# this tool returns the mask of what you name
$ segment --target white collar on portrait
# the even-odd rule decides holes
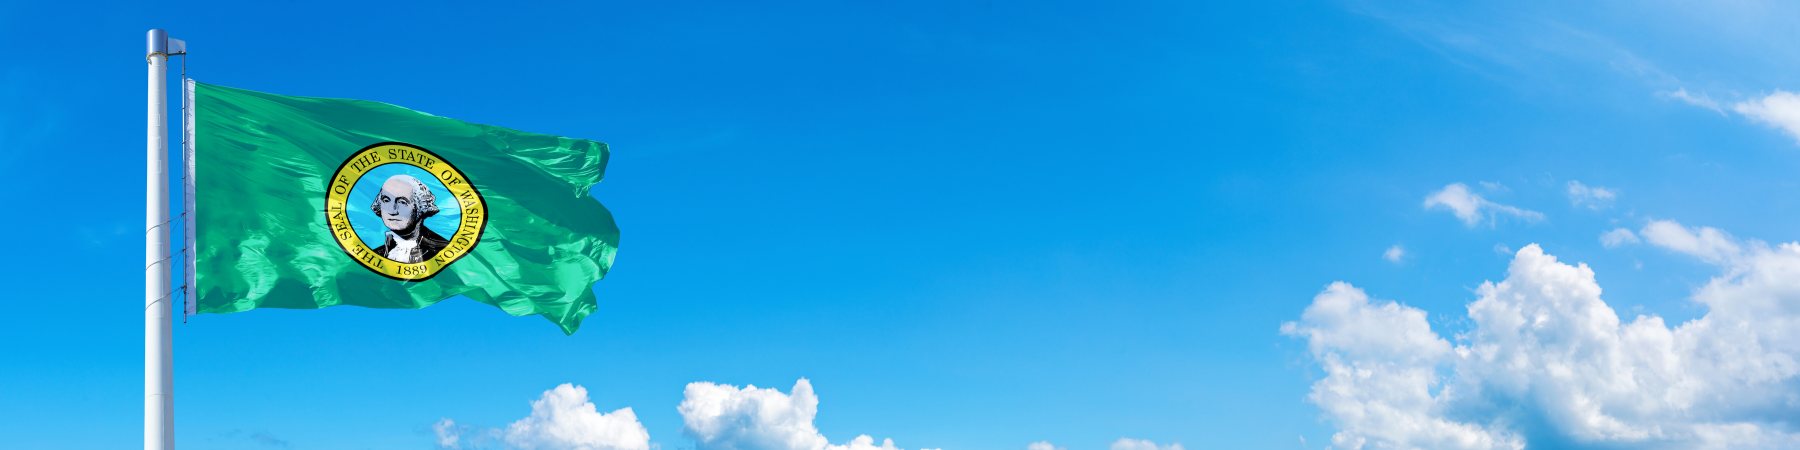
[[[418,240],[416,235],[414,239],[404,239],[399,235],[392,231],[387,231],[386,236],[391,245],[385,256],[389,259],[406,263],[417,262],[412,260],[415,251],[418,247]]]

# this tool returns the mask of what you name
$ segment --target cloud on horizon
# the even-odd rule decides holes
[[[495,441],[502,441],[506,448],[525,450],[647,450],[651,448],[648,432],[629,407],[602,414],[591,401],[585,388],[565,383],[543,393],[541,397],[531,403],[532,409],[530,416],[510,424],[504,429],[484,429],[458,424],[446,417],[432,426],[438,447],[443,448],[482,448]]]
[[[878,447],[871,436],[860,435],[843,445],[832,445],[814,426],[819,401],[808,379],[801,378],[786,395],[773,388],[761,389],[748,385],[741,389],[735,386],[703,382],[690,383],[684,391],[684,398],[677,409],[685,422],[681,433],[695,441],[697,450],[899,450],[891,439],[885,439]]]
[[[1799,408],[1791,400],[1800,393],[1800,308],[1789,306],[1800,301],[1800,242],[1777,245],[1739,240],[1715,228],[1689,228],[1672,221],[1654,221],[1640,233],[1645,242],[1719,266],[1722,274],[1693,292],[1692,299],[1709,309],[1704,316],[1673,327],[1654,315],[1624,321],[1603,299],[1593,271],[1584,264],[1567,265],[1534,244],[1518,250],[1503,281],[1483,283],[1467,307],[1469,328],[1446,339],[1431,328],[1426,311],[1391,301],[1377,301],[1348,283],[1336,282],[1317,295],[1298,321],[1283,323],[1281,333],[1305,340],[1313,359],[1326,370],[1308,397],[1337,429],[1332,448],[1465,449],[1523,449],[1526,445],[1583,448],[1800,448],[1800,436],[1789,425]]]
[[[1181,443],[1175,443],[1167,445],[1158,445],[1152,441],[1127,438],[1121,438],[1110,444],[1109,450],[1185,450]]]
[[[801,378],[787,395],[777,390],[699,382],[688,384],[677,410],[684,420],[682,434],[694,440],[696,450],[900,450],[890,438],[878,443],[869,435],[860,435],[840,445],[833,445],[813,426],[819,401],[808,379]],[[500,448],[524,450],[648,450],[661,447],[649,442],[649,434],[630,407],[600,414],[584,387],[564,383],[546,392],[531,404],[532,414],[503,428],[475,427],[445,417],[431,426],[437,447],[447,449],[477,449]],[[1029,450],[1066,450],[1043,441],[1028,445]],[[1178,446],[1151,450],[1183,450]]]

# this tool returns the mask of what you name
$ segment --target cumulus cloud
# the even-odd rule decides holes
[[[1483,283],[1467,308],[1469,329],[1454,335],[1455,345],[1430,329],[1425,311],[1389,301],[1371,301],[1363,291],[1341,282],[1328,286],[1296,321],[1282,324],[1282,333],[1306,340],[1311,355],[1326,371],[1308,397],[1340,431],[1332,437],[1333,448],[1460,449],[1518,449],[1526,446],[1634,448],[1796,448],[1800,442],[1792,424],[1800,406],[1800,242],[1772,246],[1756,241],[1741,241],[1713,228],[1691,228],[1667,221],[1653,223],[1640,233],[1646,242],[1718,265],[1722,274],[1693,292],[1692,299],[1707,308],[1706,315],[1671,328],[1661,317],[1640,315],[1626,322],[1601,297],[1602,290],[1589,266],[1564,264],[1534,244],[1518,250],[1503,281]]]
[[[1537,212],[1492,202],[1470,191],[1467,185],[1460,183],[1452,183],[1444,188],[1427,196],[1423,206],[1428,209],[1447,209],[1468,226],[1474,227],[1484,222],[1495,223],[1498,215],[1508,215],[1530,222],[1542,220],[1544,215]]]
[[[1754,99],[1733,104],[1732,110],[1754,120],[1780,128],[1800,140],[1800,95],[1780,90],[1760,99]]]
[[[1624,245],[1641,243],[1640,238],[1629,229],[1622,228],[1618,228],[1613,230],[1604,232],[1600,235],[1599,239],[1603,246],[1607,248],[1615,248]]]
[[[1176,443],[1167,445],[1158,445],[1151,441],[1126,438],[1122,438],[1113,442],[1110,446],[1110,450],[1186,450],[1180,443]]]
[[[809,381],[802,377],[787,395],[773,388],[760,389],[751,384],[741,389],[735,386],[703,382],[689,383],[684,392],[684,399],[677,408],[685,423],[681,433],[695,441],[697,450],[898,450],[891,439],[886,439],[877,447],[869,435],[861,435],[842,445],[833,445],[813,426],[819,401]]]
[[[437,444],[443,448],[481,447],[490,441],[503,440],[505,447],[522,450],[649,450],[649,434],[629,407],[601,414],[589,399],[587,390],[579,385],[563,384],[543,393],[541,397],[531,403],[532,409],[530,416],[510,424],[504,429],[480,429],[458,424],[446,418],[431,426],[437,437]]]
[[[1572,204],[1578,207],[1586,207],[1593,210],[1598,210],[1610,207],[1613,201],[1618,195],[1616,190],[1596,186],[1592,188],[1577,181],[1572,180],[1567,183],[1567,194]]]
[[[544,393],[539,400],[532,402],[532,412],[530,416],[509,425],[504,432],[504,439],[510,446],[524,450],[649,450],[649,437],[647,430],[640,424],[631,408],[624,408],[608,413],[599,413],[595,405],[590,402],[585,388],[567,383]]]
[[[1401,245],[1396,244],[1387,249],[1383,254],[1383,258],[1391,262],[1398,263],[1406,256],[1406,252]]]
[[[1032,443],[1027,446],[1027,450],[1066,450],[1066,448],[1055,446],[1046,440]]]
[[[1358,450],[1373,440],[1377,447],[1434,449],[1521,449],[1524,441],[1511,432],[1497,428],[1447,419],[1448,399],[1443,391],[1434,396],[1431,391],[1441,383],[1436,367],[1452,354],[1453,346],[1430,329],[1425,311],[1389,301],[1373,303],[1363,291],[1341,281],[1329,285],[1303,313],[1300,321],[1283,323],[1281,333],[1305,339],[1314,358],[1323,365],[1327,376],[1314,384],[1308,399],[1323,410],[1341,430],[1331,438],[1333,446]]]

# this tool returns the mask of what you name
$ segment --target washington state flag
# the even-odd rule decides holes
[[[611,269],[620,235],[611,213],[588,193],[602,179],[610,151],[604,143],[474,124],[373,101],[283,96],[188,81],[184,89],[186,186],[188,313],[232,313],[258,308],[312,309],[345,304],[376,308],[422,308],[459,294],[518,316],[542,315],[571,335],[597,306],[592,287]]]

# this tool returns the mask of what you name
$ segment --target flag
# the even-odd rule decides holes
[[[620,234],[611,213],[588,193],[602,179],[610,151],[605,143],[469,123],[374,101],[284,96],[188,81],[184,92],[187,105],[186,188],[189,247],[188,308],[191,313],[233,313],[258,308],[312,309],[345,304],[376,308],[422,308],[459,294],[516,315],[542,315],[571,335],[597,306],[593,287],[613,264]]]

